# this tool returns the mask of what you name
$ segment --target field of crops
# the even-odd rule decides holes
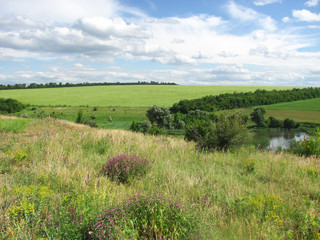
[[[5,98],[12,98],[21,101],[21,102],[36,105],[47,105],[88,106],[114,106],[137,107],[150,107],[154,105],[169,107],[173,104],[183,99],[191,99],[198,98],[209,95],[216,95],[224,93],[243,92],[254,91],[257,89],[264,89],[268,90],[279,89],[291,89],[287,87],[267,87],[245,86],[187,86],[178,85],[174,86],[108,86],[86,87],[55,88],[15,90],[0,90],[0,97]]]

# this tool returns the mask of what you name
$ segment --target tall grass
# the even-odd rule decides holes
[[[29,121],[25,119],[0,119],[0,132],[4,132],[9,133],[7,132],[16,133],[20,133],[24,131]]]
[[[181,140],[162,136],[158,137],[139,134],[121,130],[101,130],[50,119],[51,120],[36,120],[28,125],[23,134],[2,133],[0,140],[0,159],[7,167],[2,169],[0,177],[0,239],[82,239],[88,235],[99,217],[107,210],[139,194],[146,196],[157,194],[180,203],[183,209],[190,209],[197,215],[202,239],[319,239],[320,221],[320,186],[319,159],[302,157],[288,154],[278,154],[259,151],[249,147],[243,148],[236,152],[217,152],[209,153],[195,151],[195,145]],[[136,155],[149,160],[152,166],[143,178],[135,178],[128,184],[113,182],[100,171],[108,159],[122,153]],[[23,151],[27,157],[15,160],[19,151]]]

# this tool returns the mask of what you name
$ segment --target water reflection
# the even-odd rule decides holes
[[[300,141],[307,137],[307,133],[303,132],[291,131],[276,130],[272,129],[271,130],[267,129],[268,130],[259,130],[257,131],[255,136],[254,137],[254,142],[256,147],[260,149],[266,149],[276,151],[280,146],[282,149],[286,149],[290,148],[290,144],[292,140]]]

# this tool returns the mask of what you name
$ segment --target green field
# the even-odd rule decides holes
[[[302,111],[320,111],[320,98],[317,98],[313,99],[298,101],[283,103],[276,104],[272,105],[267,105],[263,106],[265,109],[270,110],[283,110]]]
[[[75,122],[78,112],[82,110],[84,117],[90,120],[93,115],[95,117],[93,121],[97,124],[99,128],[116,129],[129,129],[133,120],[137,122],[142,122],[143,120],[147,120],[146,115],[147,107],[86,107],[76,107],[78,106],[70,107],[58,107],[54,106],[50,107],[42,107],[36,106],[38,107],[29,107],[22,112],[27,114],[29,118],[44,118],[49,117],[61,119],[73,122]],[[16,117],[20,114],[15,114]],[[112,121],[109,120],[111,116]]]
[[[288,87],[268,87],[246,86],[187,86],[178,85],[174,86],[105,86],[83,87],[57,88],[33,89],[11,90],[0,90],[0,97],[5,98],[12,98],[20,101],[24,103],[28,103],[34,105],[51,105],[55,106],[59,105],[78,106],[114,106],[137,107],[150,107],[154,105],[169,107],[175,103],[183,99],[190,99],[199,98],[208,95],[216,95],[224,93],[243,92],[254,91],[257,89],[276,90],[285,89],[292,89]]]

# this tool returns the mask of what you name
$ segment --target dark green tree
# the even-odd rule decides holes
[[[209,120],[210,121],[203,120],[199,120],[191,123],[186,126],[185,139],[191,141],[195,141],[199,149],[210,150],[216,149],[221,151],[230,149],[235,148],[250,141],[251,138],[250,133],[243,122],[242,115],[239,113],[235,114],[235,115],[228,117],[224,115],[220,115],[215,121]]]
[[[282,128],[283,126],[283,121],[282,121],[271,116],[270,116],[268,120],[268,127],[271,128]]]
[[[266,121],[264,115],[266,114],[266,110],[264,108],[258,107],[260,108],[255,108],[254,111],[250,114],[251,118],[251,119],[255,124],[256,122],[257,127],[267,127]]]
[[[293,119],[286,118],[283,122],[283,128],[286,130],[290,130],[295,128],[299,126],[298,125]]]
[[[159,107],[154,105],[154,106],[148,109],[146,115],[150,121],[153,125],[157,125],[158,127],[170,129],[173,127],[173,120],[174,120],[170,113],[169,109],[168,109],[164,107]]]

